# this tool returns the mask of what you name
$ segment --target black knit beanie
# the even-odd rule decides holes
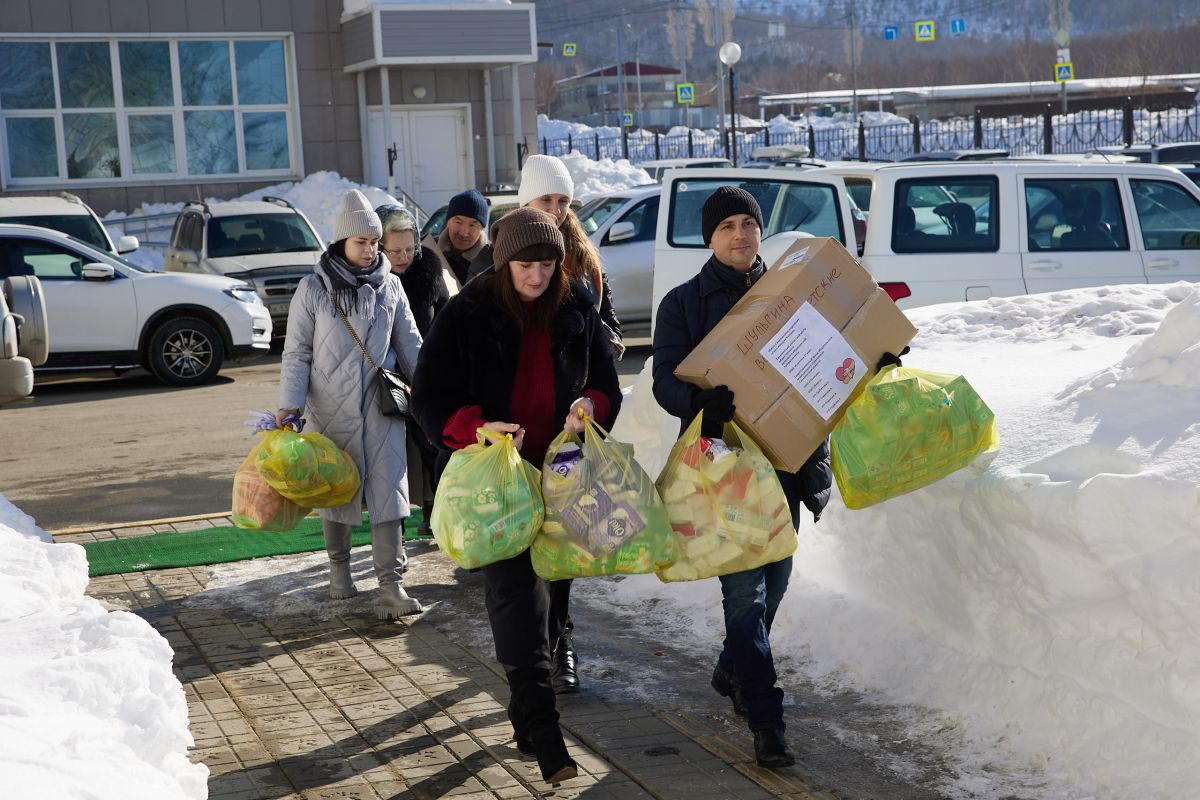
[[[557,251],[559,263],[565,258],[565,249],[563,236],[556,226],[554,217],[549,214],[530,207],[522,207],[509,212],[493,227],[493,265],[500,270],[516,255],[529,246],[539,244],[548,244]]]
[[[718,188],[705,202],[702,208],[702,233],[704,244],[708,245],[715,230],[722,221],[731,216],[739,214],[747,214],[755,219],[761,232],[764,226],[760,206],[752,195],[743,189],[726,185]]]
[[[477,220],[485,229],[488,225],[489,211],[486,199],[476,189],[468,189],[450,198],[447,209],[447,220],[457,215]]]

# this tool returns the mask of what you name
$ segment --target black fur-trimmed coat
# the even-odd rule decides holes
[[[412,401],[417,420],[432,442],[445,450],[441,435],[449,418],[462,407],[480,405],[485,420],[510,420],[509,406],[521,347],[521,332],[514,320],[492,300],[491,282],[502,278],[493,273],[468,282],[441,310],[422,345],[413,382]],[[589,388],[607,396],[612,410],[604,425],[610,429],[620,408],[621,391],[607,336],[588,293],[573,290],[553,321],[550,339],[554,374],[555,420],[564,419],[571,404]]]
[[[415,259],[399,278],[403,287],[419,331],[423,337],[427,335],[435,317],[447,303],[451,296],[443,274],[448,267],[437,249],[422,245],[420,249],[420,257]]]

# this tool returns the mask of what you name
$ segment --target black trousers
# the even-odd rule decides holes
[[[549,670],[551,643],[549,639],[551,598],[551,585],[537,577],[532,567],[529,550],[516,556],[482,567],[485,580],[485,601],[498,661],[508,669],[524,667]]]
[[[570,618],[569,609],[569,599],[572,579],[565,579],[547,583],[550,600],[548,623],[548,641],[551,651],[555,648],[560,637],[565,633],[570,633],[573,629],[573,623]]]

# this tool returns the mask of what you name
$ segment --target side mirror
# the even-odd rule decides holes
[[[139,248],[140,244],[138,238],[132,235],[124,235],[119,238],[117,245],[117,250],[118,254],[123,254],[135,251]]]
[[[83,265],[82,270],[82,276],[84,280],[97,281],[103,281],[112,280],[115,276],[116,272],[114,267],[108,264],[96,262]]]
[[[614,243],[628,240],[633,238],[636,232],[636,229],[633,222],[627,221],[622,221],[614,224],[609,230],[607,236],[609,243]]]

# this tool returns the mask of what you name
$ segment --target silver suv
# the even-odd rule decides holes
[[[252,285],[266,306],[273,320],[276,336],[284,336],[290,301],[301,279],[311,273],[324,251],[324,244],[305,215],[285,200],[275,197],[265,197],[260,201],[234,201],[217,203],[189,202],[180,213],[173,227],[164,260],[164,270],[171,272],[190,272],[214,274],[242,280]]]

